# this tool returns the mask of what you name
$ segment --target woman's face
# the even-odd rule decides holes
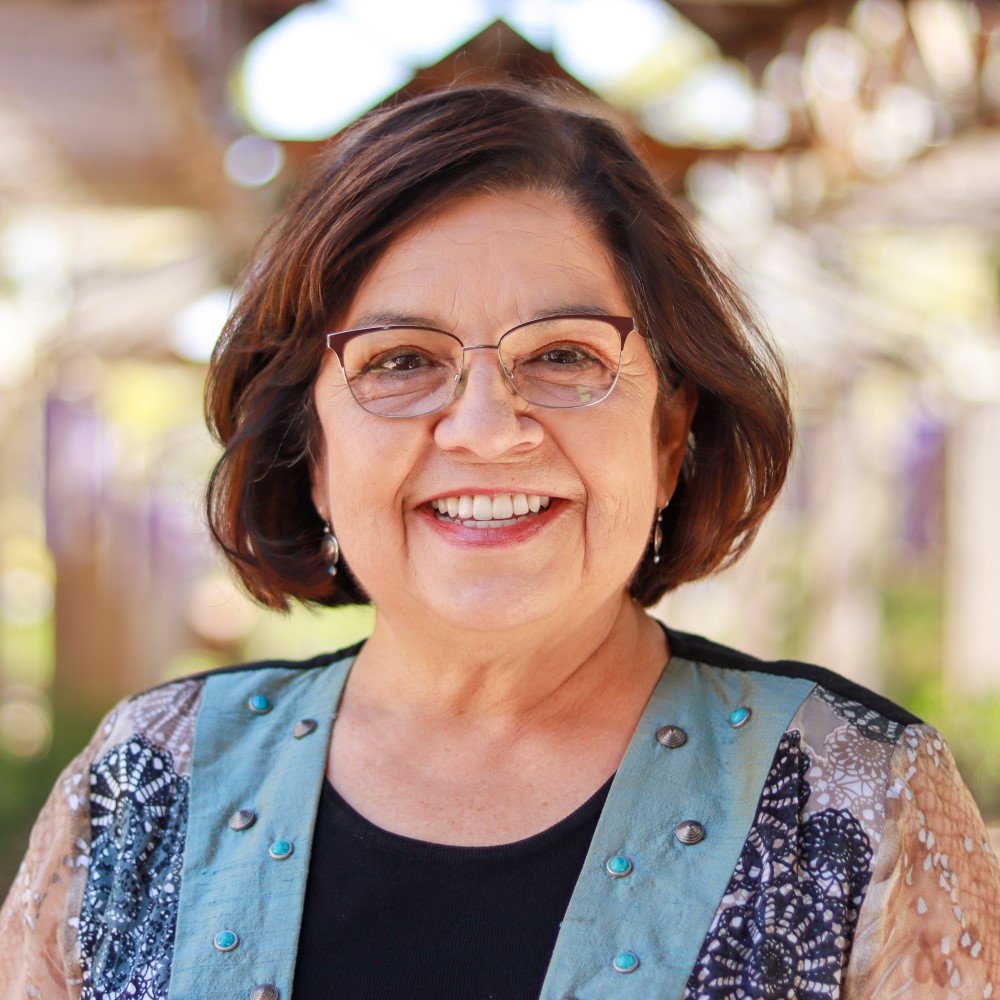
[[[674,392],[665,421],[657,416],[658,382],[644,339],[633,332],[626,341],[619,380],[609,397],[594,406],[562,410],[533,407],[509,389],[493,350],[466,353],[467,378],[463,391],[444,408],[423,416],[395,419],[365,412],[352,395],[336,355],[328,351],[315,386],[315,401],[325,446],[313,472],[315,505],[332,524],[345,559],[382,614],[436,619],[469,629],[500,630],[561,614],[573,619],[627,599],[626,587],[649,542],[654,515],[673,492],[693,409],[690,393]],[[631,315],[605,246],[572,208],[548,195],[520,192],[470,196],[450,202],[402,235],[371,269],[342,320],[341,329],[386,323],[417,323],[452,332],[466,345],[493,345],[510,328],[551,312]],[[491,497],[494,506],[485,516],[483,499],[473,503],[475,515],[501,521],[500,527],[469,527],[448,515],[448,498]],[[551,498],[539,512],[510,516],[506,504],[524,510],[518,496]]]

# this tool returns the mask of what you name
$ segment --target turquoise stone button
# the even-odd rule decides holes
[[[286,859],[292,855],[294,850],[292,843],[286,840],[276,840],[270,845],[268,853],[271,858],[275,860],[282,860]]]
[[[228,952],[233,950],[239,945],[239,939],[237,934],[230,930],[225,930],[218,933],[213,940],[213,944],[216,949],[221,952]]]
[[[261,694],[257,694],[250,697],[248,701],[248,706],[251,711],[256,714],[265,714],[271,710],[272,706],[269,698],[265,695]]]
[[[618,954],[614,958],[612,964],[615,971],[623,974],[635,971],[639,966],[639,959],[634,953],[626,951]]]
[[[733,710],[730,715],[728,720],[731,727],[735,728],[739,728],[745,724],[750,718],[751,714],[751,709],[745,706],[741,706]]]
[[[630,859],[624,856],[617,855],[609,858],[606,864],[606,869],[611,876],[618,877],[624,877],[630,874],[633,869],[633,865]]]

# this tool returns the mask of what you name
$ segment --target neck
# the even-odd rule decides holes
[[[618,692],[650,692],[670,654],[660,626],[625,594],[606,606],[582,616],[562,615],[557,622],[546,622],[496,634],[449,627],[433,621],[397,623],[390,614],[379,612],[372,636],[365,645],[352,672],[348,695],[356,707],[369,706],[380,715],[401,713],[477,724],[491,718],[503,725],[571,712],[609,709]]]

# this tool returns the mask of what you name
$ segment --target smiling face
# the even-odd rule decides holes
[[[328,351],[314,390],[324,449],[312,472],[316,509],[332,523],[345,558],[381,614],[419,622],[429,616],[466,629],[501,630],[558,616],[574,621],[627,600],[627,585],[648,544],[654,515],[673,492],[693,409],[690,394],[680,389],[669,399],[665,419],[658,414],[659,388],[655,368],[642,337],[634,333],[626,340],[618,383],[608,397],[595,406],[563,410],[534,407],[512,391],[501,372],[495,350],[466,352],[467,377],[461,393],[440,411],[397,420],[366,412],[353,397],[336,354]],[[450,202],[394,242],[366,277],[338,326],[344,330],[386,323],[418,324],[454,333],[466,347],[496,344],[504,331],[552,313],[631,315],[631,311],[607,251],[589,225],[563,201],[533,192],[470,196]]]

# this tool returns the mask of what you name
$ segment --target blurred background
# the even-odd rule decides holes
[[[437,0],[0,0],[0,895],[14,875],[31,823],[52,782],[116,698],[170,677],[246,658],[303,656],[363,637],[373,621],[367,608],[278,616],[253,607],[240,595],[206,541],[200,494],[216,453],[201,422],[201,391],[207,357],[237,292],[238,275],[258,232],[288,195],[307,160],[364,111],[448,82],[514,79],[572,86],[621,123],[739,281],[750,291],[790,363],[801,437],[789,488],[748,557],[732,571],[671,595],[656,612],[667,621],[757,653],[818,661],[893,697],[943,730],[988,821],[1000,826],[1000,7],[997,0]]]

